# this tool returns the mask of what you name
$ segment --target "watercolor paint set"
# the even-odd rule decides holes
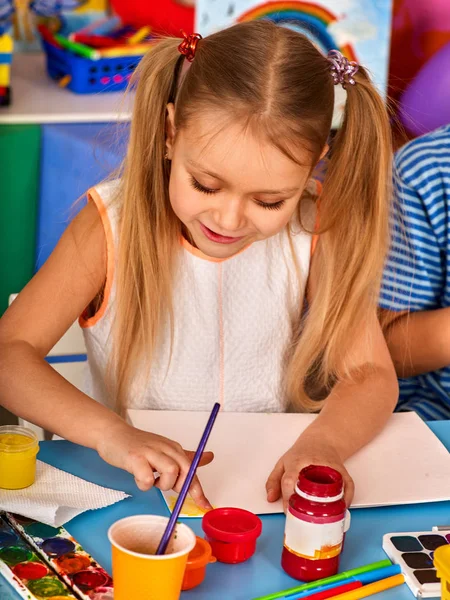
[[[111,577],[104,570],[63,527],[56,528],[16,515],[5,513],[0,520],[0,570],[22,597],[28,600],[40,600],[44,598],[55,600],[75,598],[79,600],[113,600],[113,585]]]
[[[400,565],[405,581],[416,598],[441,598],[441,584],[434,565],[434,553],[436,549],[442,546],[450,545],[450,527],[446,529],[434,528],[433,531],[390,533],[383,536],[383,548],[386,553],[393,563]]]
[[[44,598],[64,598],[65,600],[78,599],[61,579],[48,567],[44,561],[10,524],[6,519],[0,516],[0,573],[19,595],[24,600],[40,600]]]

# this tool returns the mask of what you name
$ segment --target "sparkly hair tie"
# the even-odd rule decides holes
[[[355,85],[356,83],[354,76],[357,72],[360,66],[356,62],[350,61],[337,50],[332,50],[328,52],[327,58],[330,63],[331,72],[333,79],[335,85],[341,84],[344,89],[346,84]]]
[[[181,33],[184,39],[183,40],[178,47],[179,52],[186,57],[188,61],[192,62],[195,56],[196,51],[197,47],[198,41],[202,39],[202,35],[195,33],[188,35],[181,29]]]

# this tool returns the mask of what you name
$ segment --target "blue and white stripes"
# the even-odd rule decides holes
[[[384,275],[379,306],[392,311],[410,310],[415,311],[430,310],[450,306],[450,125],[412,141],[397,152],[394,163],[394,208],[392,218],[393,237]],[[414,410],[428,420],[450,418],[450,366],[439,371],[400,381],[400,391],[399,410]]]

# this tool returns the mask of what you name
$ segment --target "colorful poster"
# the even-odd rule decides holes
[[[321,0],[314,2],[296,0],[292,1],[224,0],[197,0],[196,30],[205,35],[239,22],[261,18],[269,19],[277,23],[294,29],[306,35],[325,53],[332,49],[338,49],[351,60],[355,60],[367,68],[381,91],[386,93],[389,56],[392,0]]]

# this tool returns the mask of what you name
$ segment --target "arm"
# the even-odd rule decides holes
[[[339,382],[328,397],[323,409],[314,422],[307,428],[294,445],[277,463],[267,482],[268,501],[275,501],[282,495],[285,505],[292,492],[300,470],[310,464],[323,464],[331,466],[341,472],[344,478],[346,502],[350,505],[354,488],[351,478],[343,465],[346,460],[375,437],[382,429],[395,408],[398,396],[398,386],[395,371],[378,320],[374,314],[363,335],[352,343],[350,358],[360,371],[353,382],[345,381]],[[313,260],[309,285],[309,298],[313,302],[316,273]],[[367,338],[372,340],[372,345],[367,347]]]
[[[179,491],[190,466],[190,457],[177,443],[157,435],[146,433],[131,427],[116,414],[75,388],[54,370],[44,359],[49,351],[103,287],[106,271],[106,241],[100,217],[94,204],[90,203],[70,224],[50,258],[19,295],[0,321],[0,403],[14,413],[72,441],[97,450],[105,460],[132,473],[141,489],[147,490],[155,483],[154,471],[160,472],[157,487]],[[209,507],[198,480],[190,492],[199,505]],[[212,453],[205,453],[203,465],[212,460]]]
[[[398,153],[394,173],[394,198],[392,214],[392,241],[384,272],[380,296],[381,320],[388,345],[398,376],[403,378],[437,370],[450,364],[450,308],[441,308],[441,299],[445,289],[445,269],[443,256],[444,252],[433,225],[443,212],[445,190],[438,188],[430,195],[429,190],[430,184],[425,172],[420,177],[411,171],[411,160],[415,156],[407,149]],[[422,173],[419,165],[418,172]]]
[[[395,366],[398,377],[403,378],[410,377],[441,369],[450,365],[450,307],[440,309],[415,312],[411,313],[404,311],[397,313],[390,311],[383,311],[382,315],[386,340]]]
[[[103,286],[106,270],[106,246],[101,223],[94,205],[90,204],[76,217],[65,233],[51,257],[25,288],[0,320],[0,400],[3,405],[20,416],[75,442],[94,448],[102,428],[118,422],[119,418],[91,400],[70,384],[45,362],[44,357]],[[87,429],[83,429],[79,416],[84,410],[91,426]]]

